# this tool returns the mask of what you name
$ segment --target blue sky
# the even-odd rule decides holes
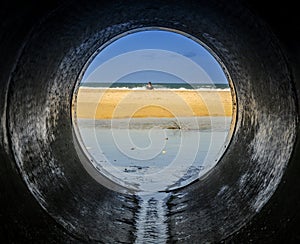
[[[139,32],[132,33],[118,39],[103,49],[94,59],[89,66],[84,75],[83,82],[141,82],[145,83],[149,81],[161,83],[165,82],[178,83],[184,82],[193,83],[228,83],[224,73],[219,64],[211,54],[201,45],[190,38],[174,32],[162,30],[148,30]],[[112,78],[110,75],[120,72]]]

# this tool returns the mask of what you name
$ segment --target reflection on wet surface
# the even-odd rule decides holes
[[[166,202],[169,195],[166,193],[155,193],[157,194],[145,195],[140,195],[140,208],[137,215],[136,224],[137,231],[136,232],[136,237],[135,244],[147,243],[151,243],[155,244],[160,243],[166,243],[168,239],[167,209]]]

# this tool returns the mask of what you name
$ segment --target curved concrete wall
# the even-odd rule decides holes
[[[271,241],[283,238],[298,239],[295,226],[299,223],[297,202],[300,196],[297,188],[299,184],[298,173],[299,146],[296,141],[298,132],[298,103],[299,79],[297,53],[298,46],[288,39],[273,15],[262,15],[262,20],[239,2],[218,1],[208,3],[204,1],[151,2],[141,1],[99,3],[92,1],[88,3],[73,1],[39,6],[29,2],[23,6],[16,2],[9,3],[2,15],[3,23],[0,37],[2,58],[0,79],[1,119],[1,168],[1,236],[3,240],[16,241],[20,240],[54,242],[134,242],[136,229],[136,216],[139,207],[138,198],[133,195],[111,190],[96,181],[85,171],[76,152],[71,121],[71,105],[72,93],[79,74],[85,63],[99,46],[115,36],[132,29],[153,26],[172,28],[186,32],[200,39],[218,55],[228,71],[235,86],[237,102],[236,128],[231,143],[218,165],[204,177],[186,187],[172,192],[168,204],[169,242],[217,242],[223,240],[246,242],[250,239]],[[260,5],[248,7],[260,13]]]

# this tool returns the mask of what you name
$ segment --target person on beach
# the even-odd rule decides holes
[[[146,84],[146,89],[151,90],[153,89],[152,83],[150,82],[148,82],[147,86]]]

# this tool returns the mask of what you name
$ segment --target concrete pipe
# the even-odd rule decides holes
[[[79,75],[86,63],[99,47],[116,36],[135,29],[154,27],[168,28],[187,33],[198,39],[215,52],[228,71],[235,88],[237,108],[235,128],[230,144],[217,165],[205,175],[189,185],[169,192],[170,196],[166,205],[168,210],[166,222],[168,236],[165,242],[194,243],[239,242],[261,241],[265,243],[284,240],[290,242],[299,240],[296,226],[300,223],[299,212],[299,144],[296,139],[299,133],[298,116],[299,70],[299,51],[298,42],[287,37],[290,33],[281,24],[294,25],[293,20],[278,19],[275,12],[286,18],[285,10],[293,11],[292,7],[275,6],[271,13],[266,14],[261,5],[240,1],[177,1],[53,1],[49,3],[22,2],[10,1],[1,10],[0,50],[2,55],[0,80],[1,120],[0,142],[1,206],[0,210],[1,226],[0,238],[2,242],[87,243],[133,243],[136,239],[139,197],[104,177],[97,181],[84,169],[74,136],[71,117],[73,91]],[[298,33],[292,27],[291,33]]]

